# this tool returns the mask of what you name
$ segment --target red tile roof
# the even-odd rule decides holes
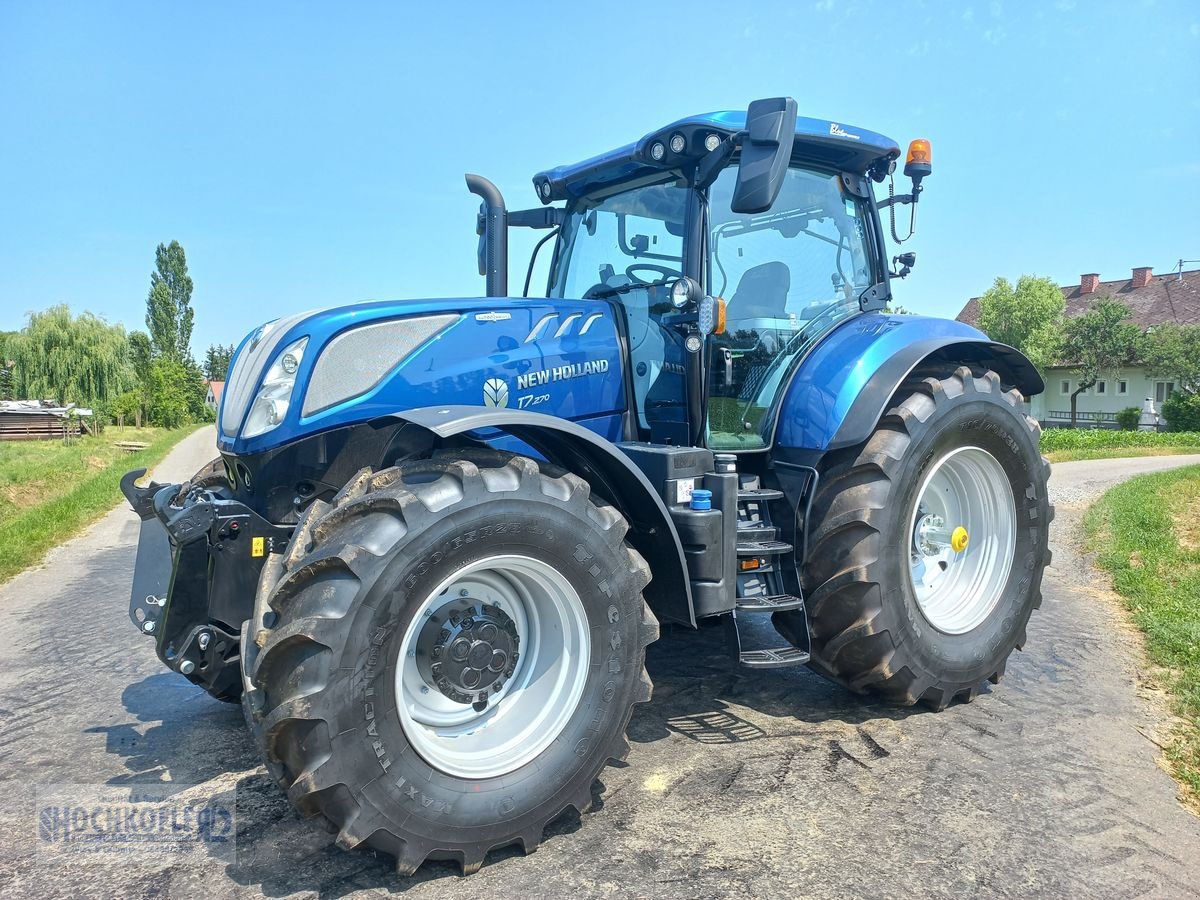
[[[1093,302],[1103,297],[1111,297],[1126,304],[1131,310],[1132,321],[1144,330],[1150,326],[1167,323],[1200,324],[1200,269],[1152,276],[1144,287],[1134,287],[1132,279],[1099,282],[1098,288],[1092,293],[1082,294],[1079,283],[1060,288],[1066,301],[1066,317],[1074,317],[1086,312]],[[977,326],[979,313],[979,298],[971,298],[955,318],[965,323]]]

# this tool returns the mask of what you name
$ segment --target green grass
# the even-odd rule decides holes
[[[50,549],[73,536],[123,499],[118,486],[121,476],[133,468],[153,468],[175,444],[196,429],[190,427],[171,431],[112,427],[97,437],[82,437],[65,446],[61,440],[0,442],[0,584],[42,559]],[[131,454],[113,447],[115,441],[139,441],[148,443],[147,449]]]
[[[1089,512],[1084,522],[1099,564],[1112,573],[1115,589],[1125,602],[1136,625],[1145,632],[1147,651],[1152,661],[1162,668],[1161,679],[1182,721],[1164,750],[1191,806],[1200,808],[1200,465],[1139,477],[1111,489]]]
[[[1196,454],[1200,453],[1200,447],[1145,447],[1141,448],[1086,449],[1070,450],[1043,451],[1043,455],[1052,463],[1087,460]]]
[[[1200,432],[1156,432],[1124,431],[1104,429],[1083,429],[1051,428],[1043,431],[1041,438],[1042,451],[1173,447],[1178,448],[1190,447],[1200,449]]]

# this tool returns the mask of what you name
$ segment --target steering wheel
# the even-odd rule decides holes
[[[626,268],[625,275],[632,281],[640,285],[657,284],[680,277],[679,271],[660,265],[639,262],[633,264]],[[654,279],[644,279],[634,273],[643,270],[655,273],[661,277]]]

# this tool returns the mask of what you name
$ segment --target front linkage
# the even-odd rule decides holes
[[[183,493],[182,485],[151,483],[143,488],[134,484],[145,472],[144,468],[126,473],[120,487],[142,523],[130,602],[130,618],[141,632],[155,639],[157,655],[165,664],[219,699],[236,703],[241,691],[239,636],[241,624],[252,615],[258,577],[268,553],[283,551],[293,529],[273,525],[241,502],[198,486]]]

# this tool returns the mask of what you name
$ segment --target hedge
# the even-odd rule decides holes
[[[1043,430],[1040,448],[1045,452],[1064,450],[1093,449],[1098,450],[1127,448],[1180,447],[1200,447],[1200,431],[1166,433],[1096,429],[1076,429],[1056,428]]]

